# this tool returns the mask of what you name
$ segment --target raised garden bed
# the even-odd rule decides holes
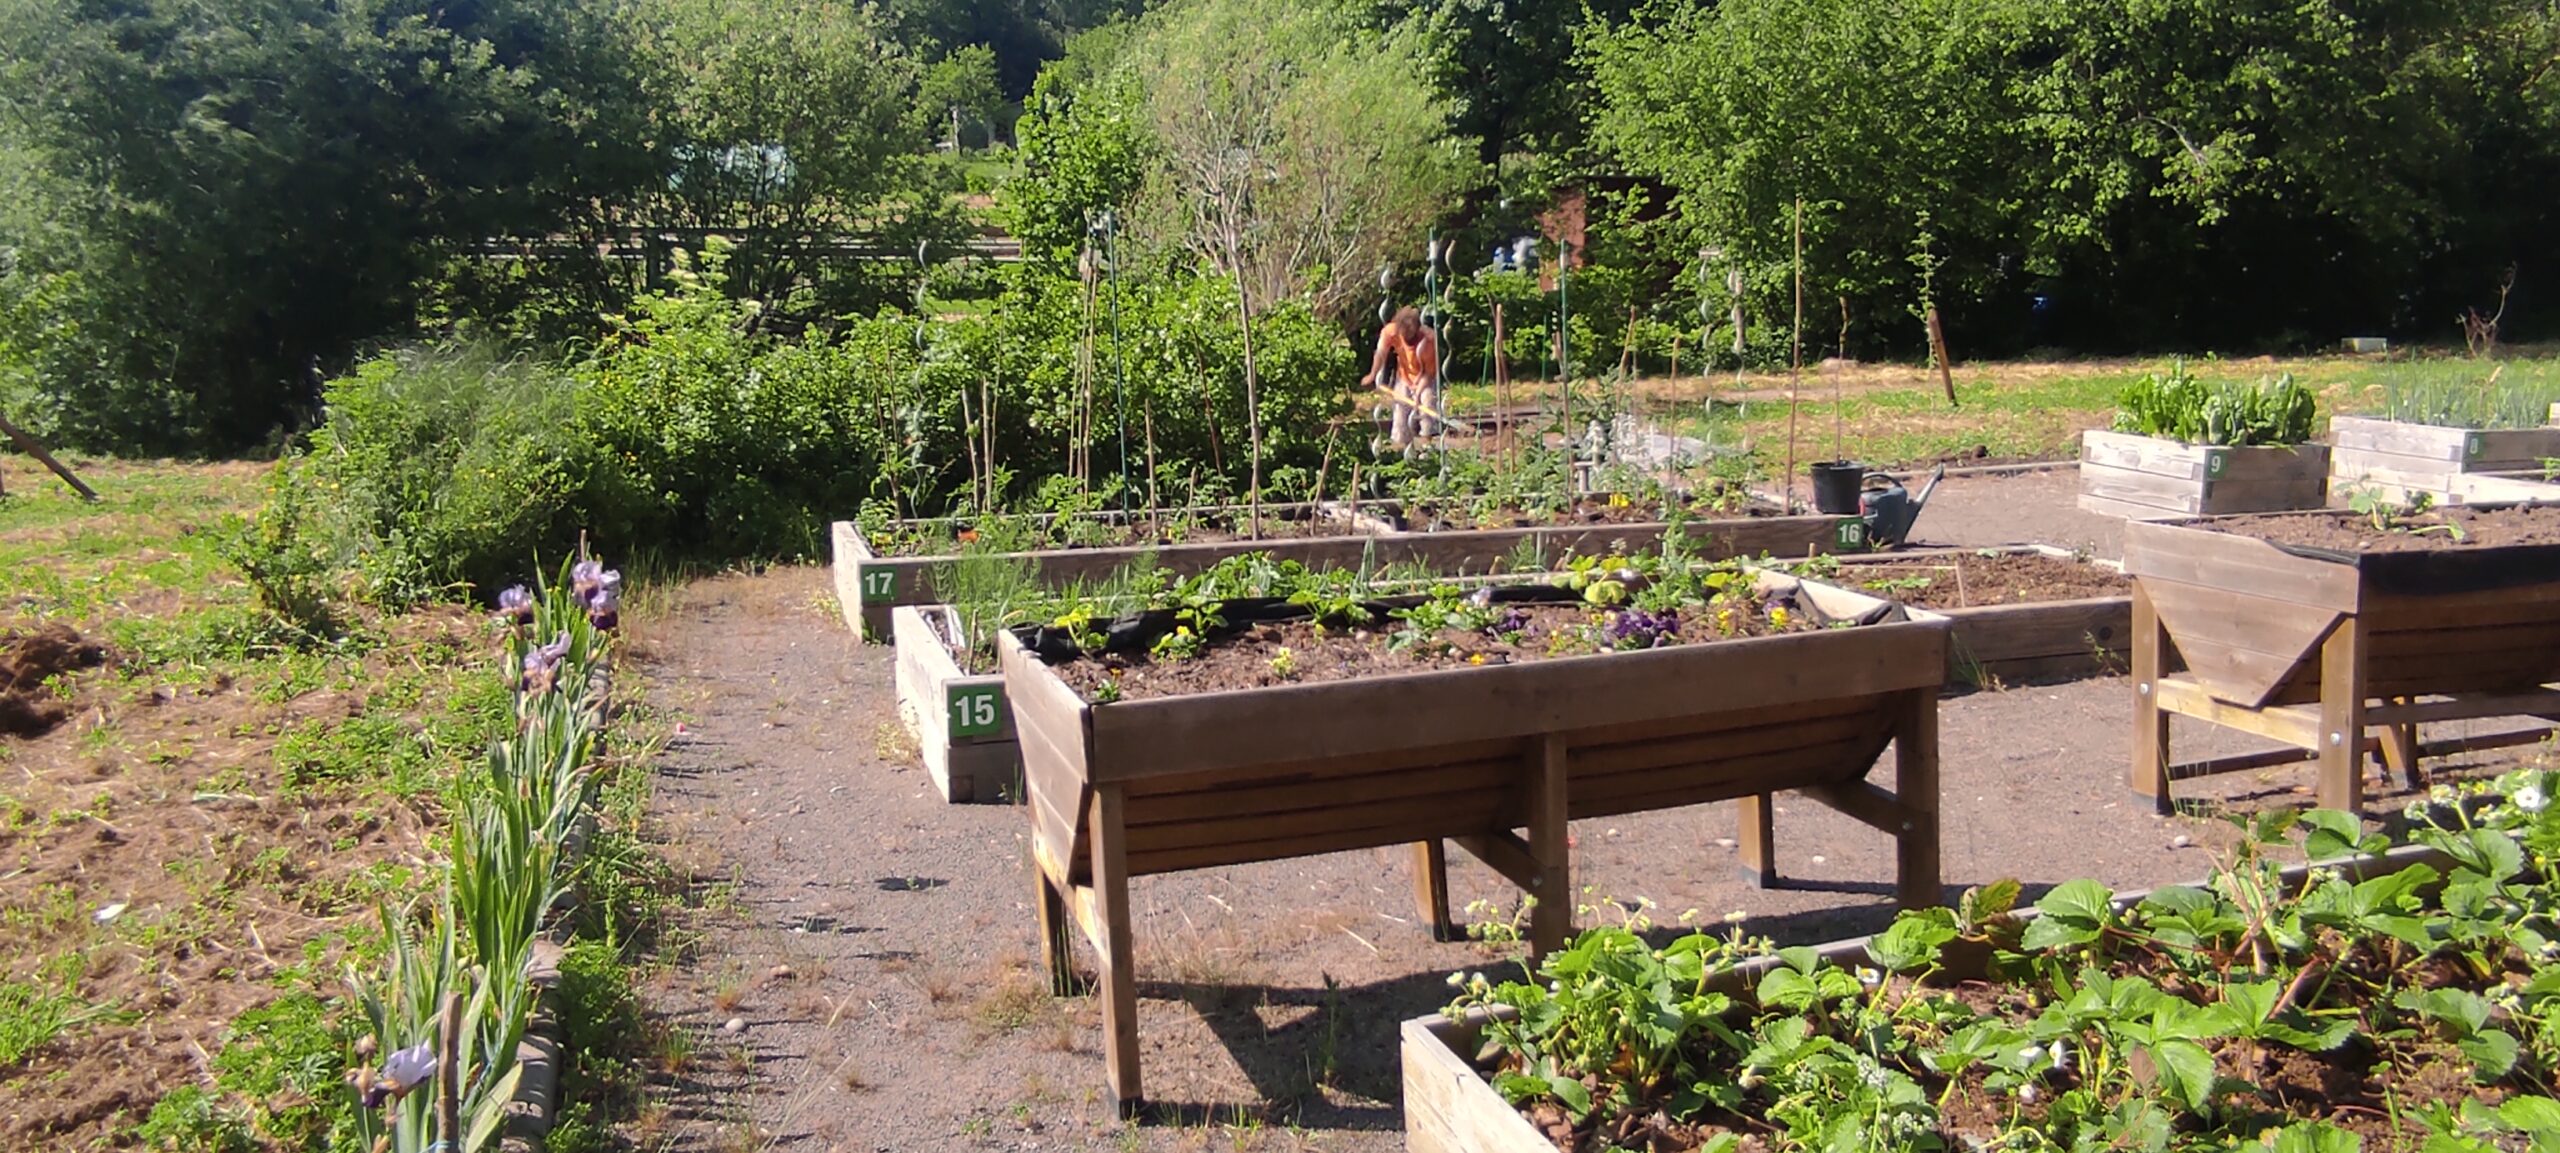
[[[2120,565],[2042,546],[2012,549],[1956,551],[1894,559],[1860,559],[1841,562],[1832,580],[1852,589],[1942,614],[1952,622],[1950,684],[1971,686],[2109,675],[2128,668],[2131,622],[2131,584]]]
[[[2560,501],[2560,482],[2556,482],[2552,468],[2544,467],[2528,470],[2462,473],[2453,477],[2445,501],[2458,504],[2488,504]]]
[[[1450,1011],[1405,1022],[1401,1038],[1406,1147],[1416,1153],[1546,1153],[1586,1149],[2247,1147],[2281,1129],[2275,1149],[2414,1148],[2429,1137],[2421,1103],[2442,1102],[2442,1131],[2512,1144],[2445,1143],[2444,1148],[2521,1148],[2559,1117],[2532,1011],[2560,986],[2535,930],[2518,926],[2473,946],[2498,966],[2535,974],[2521,997],[2502,972],[2484,981],[2463,966],[2398,963],[2429,948],[2393,938],[2446,940],[2480,919],[2448,911],[2444,877],[2491,858],[2508,833],[2455,826],[2385,853],[2349,818],[2327,813],[2305,838],[2320,866],[2275,864],[2281,821],[2260,826],[2237,862],[2195,885],[2118,895],[2091,881],[2068,882],[2014,913],[2014,881],[1969,893],[1962,909],[1908,913],[1888,933],[1772,955],[1736,933],[1688,938],[1657,950],[1615,929],[1594,932],[1531,983],[1461,984]],[[2237,902],[2263,898],[2286,928],[2322,926],[2323,953],[2256,934]],[[2486,994],[2515,999],[2508,1018],[2490,1023]],[[1575,1068],[1575,1052],[1612,1056],[1606,1069]],[[1523,1026],[1522,1006],[1539,1005],[1540,1023]],[[1604,1010],[1643,1005],[1640,1017]]]
[[[2135,520],[2247,512],[2320,508],[2325,503],[2331,450],[2320,444],[2234,447],[2186,444],[2173,440],[2091,429],[2082,435],[2080,509]]]
[[[893,610],[892,627],[896,649],[896,674],[900,719],[918,743],[919,754],[932,781],[947,803],[1010,803],[1021,798],[1020,754],[1000,673],[970,673],[961,665],[961,628],[956,615],[947,606],[902,606]]]
[[[1668,530],[1667,524],[1649,522],[1455,532],[1328,535],[1304,538],[1041,551],[998,555],[1028,561],[1042,583],[1099,582],[1143,559],[1174,577],[1200,572],[1229,557],[1257,551],[1317,568],[1351,569],[1410,563],[1443,573],[1482,573],[1531,555],[1551,559],[1652,543]],[[900,606],[944,603],[950,599],[937,586],[939,572],[963,559],[957,555],[888,557],[876,551],[854,522],[833,525],[835,590],[849,627],[867,640],[891,637],[891,610]],[[1796,556],[1865,550],[1864,523],[1856,518],[1824,516],[1771,516],[1685,522],[1683,528],[1695,551],[1710,557]]]
[[[2318,761],[2317,801],[2324,807],[2357,812],[2363,799],[2359,760],[2370,749],[2416,784],[2424,755],[2537,740],[2549,730],[2537,728],[2427,746],[2419,740],[2421,723],[2506,716],[2560,719],[2560,650],[2560,506],[2449,507],[2413,517],[2339,512],[2270,514],[2127,526],[2124,568],[2134,578],[2132,671],[2136,711],[2130,777],[2131,788],[2166,810],[2172,781],[2308,759]],[[2168,745],[2171,713],[2252,733],[2289,746],[2278,752],[2175,764]]]
[[[1051,632],[1001,634],[998,644],[1025,761],[1045,960],[1063,985],[1074,925],[1099,953],[1110,1087],[1125,1107],[1141,1099],[1128,890],[1131,877],[1397,844],[1415,844],[1417,908],[1436,934],[1449,925],[1443,843],[1453,839],[1533,897],[1529,938],[1541,950],[1564,943],[1573,899],[1565,832],[1568,819],[1742,799],[1742,864],[1764,881],[1775,875],[1771,795],[1796,789],[1898,838],[1898,894],[1914,906],[1938,901],[1936,706],[1945,666],[1946,624],[1871,598],[1773,573],[1749,574],[1748,602],[1796,606],[1733,630],[1776,629],[1772,634],[1553,659],[1516,642],[1561,622],[1499,630],[1408,614],[1402,625],[1423,634],[1394,655],[1378,635],[1364,642],[1379,664],[1362,668],[1313,647],[1280,664],[1279,643],[1313,628],[1265,605],[1228,605],[1221,616],[1250,626],[1177,661],[1208,672],[1147,678],[1153,660],[1120,659],[1115,673]],[[1559,594],[1512,590],[1483,608],[1547,615]],[[1102,651],[1148,650],[1172,625],[1131,626]],[[1895,792],[1864,780],[1889,743],[1896,751]],[[1195,691],[1268,673],[1284,683]],[[1717,633],[1712,605],[1692,618],[1692,630]],[[1794,631],[1821,618],[1872,623]]]
[[[2370,491],[2385,499],[2405,502],[2422,493],[2441,503],[2483,503],[2501,498],[2494,485],[2479,487],[2464,478],[2486,473],[2539,473],[2547,459],[2560,458],[2560,428],[2478,429],[2409,423],[2362,417],[2338,416],[2331,424],[2330,486],[2333,492]],[[2530,499],[2529,495],[2513,495],[2505,499]]]

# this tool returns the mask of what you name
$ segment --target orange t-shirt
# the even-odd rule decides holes
[[[1436,334],[1426,327],[1417,341],[1407,344],[1392,325],[1382,331],[1379,344],[1380,353],[1392,353],[1396,368],[1396,385],[1409,388],[1425,385],[1436,380],[1439,367]]]

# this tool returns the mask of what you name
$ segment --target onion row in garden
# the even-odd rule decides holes
[[[501,619],[508,622],[506,672],[516,688],[517,733],[489,747],[485,774],[464,782],[451,826],[442,886],[429,903],[380,909],[388,955],[380,972],[348,975],[371,1025],[373,1049],[389,1055],[378,1069],[361,1070],[354,1079],[367,1107],[360,1115],[361,1133],[371,1148],[416,1153],[439,1147],[436,1115],[442,1017],[449,997],[458,1006],[459,1131],[444,1135],[453,1153],[485,1148],[494,1140],[523,1073],[515,1058],[539,994],[530,977],[534,943],[568,885],[573,845],[596,797],[592,767],[607,720],[605,679],[620,596],[620,575],[584,560],[538,591],[511,589],[500,598]]]
[[[2433,850],[2434,860],[2351,879],[2335,863],[2382,853],[2390,843],[2345,813],[2274,813],[2243,821],[2241,843],[2208,881],[2123,900],[2095,881],[2073,880],[2042,895],[2032,919],[2011,916],[2020,889],[2011,881],[1970,892],[1958,907],[1907,912],[1866,946],[1867,965],[1841,966],[1806,948],[1774,949],[1736,928],[1648,945],[1641,910],[1624,925],[1589,930],[1522,982],[1455,974],[1451,1017],[1485,1008],[1491,1084],[1563,1148],[1737,1148],[1746,1138],[1775,1149],[2224,1149],[2241,1146],[2317,1151],[2407,1147],[2454,1153],[2560,1142],[2560,811],[2548,804],[2560,773],[2528,768],[2462,792],[2442,786],[2407,812],[2411,843]],[[2288,871],[2282,861],[2297,830],[2307,857],[2333,865]]]

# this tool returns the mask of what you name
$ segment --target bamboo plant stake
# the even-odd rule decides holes
[[[1794,513],[1793,493],[1801,372],[1801,331],[1803,315],[1802,197],[1795,199],[1793,222],[1794,258],[1794,307],[1791,340],[1788,439],[1783,487],[1783,511],[1789,515]]]
[[[1845,345],[1850,316],[1848,302],[1845,296],[1839,297],[1842,320],[1838,344],[1832,370],[1834,401],[1834,452],[1831,459],[1836,462],[1845,462],[1842,427],[1843,417],[1843,404],[1842,377],[1845,371]]]
[[[440,1012],[437,1068],[437,1139],[444,1148],[459,1150],[462,1140],[460,1106],[461,1004],[458,993],[449,991],[444,994]]]

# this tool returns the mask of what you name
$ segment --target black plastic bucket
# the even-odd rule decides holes
[[[1810,467],[1815,506],[1820,513],[1831,515],[1857,515],[1860,511],[1860,491],[1865,470],[1861,464],[1849,461],[1813,462]]]

